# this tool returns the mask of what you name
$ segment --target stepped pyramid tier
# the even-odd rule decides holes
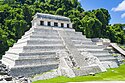
[[[105,50],[106,50],[112,55],[117,58],[119,64],[122,64],[124,60],[125,52],[124,50],[119,47],[120,46],[115,43],[113,43],[108,39],[103,38],[105,39],[102,38],[93,38],[92,41],[94,42],[98,45],[103,46]]]
[[[108,53],[108,51],[104,50],[103,47],[97,45],[91,41],[92,40],[87,38],[80,32],[75,32],[74,28],[73,30],[72,28],[72,24],[69,18],[61,16],[52,15],[48,14],[37,13],[34,17],[33,21],[32,22],[32,28],[30,28],[29,32],[28,30],[22,38],[18,40],[19,41],[12,46],[14,47],[10,47],[8,51],[6,53],[2,58],[2,63],[6,65],[9,69],[9,74],[13,76],[31,76],[37,74],[43,73],[54,69],[58,69],[59,76],[60,75],[64,75],[70,77],[85,75],[87,75],[91,73],[97,73],[106,71],[107,68],[111,68],[118,67],[117,61],[118,60]]]

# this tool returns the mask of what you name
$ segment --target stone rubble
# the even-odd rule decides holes
[[[0,83],[31,83],[30,79],[23,77],[25,76],[17,77],[15,78],[9,75],[9,69],[5,66],[7,65],[2,64],[1,60],[0,62]]]
[[[43,80],[54,78],[60,76],[58,70],[56,69],[49,72],[46,72],[40,75],[37,75],[32,78],[32,81]]]

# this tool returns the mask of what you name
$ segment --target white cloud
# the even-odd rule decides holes
[[[125,18],[125,14],[124,12],[121,16],[121,18]]]
[[[123,0],[117,7],[113,8],[112,7],[112,11],[125,11],[125,0]]]
[[[118,12],[119,11],[125,11],[125,0],[124,0],[116,7],[112,8],[112,11]],[[121,16],[121,18],[125,18],[125,14],[124,12]]]

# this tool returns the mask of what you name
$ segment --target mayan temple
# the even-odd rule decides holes
[[[84,35],[83,36],[82,32],[77,32],[72,28],[72,24],[69,18],[61,16],[48,14],[38,13],[36,13],[33,20],[32,21],[32,26],[29,31],[28,31],[24,34],[20,40],[11,47],[9,49],[3,57],[2,59],[2,63],[6,65],[9,69],[10,76],[11,75],[15,77],[16,76],[30,76],[42,73],[53,70],[54,69],[58,69],[62,75],[66,76],[71,77],[86,75],[90,74],[91,73],[97,73],[106,71],[107,68],[113,68],[118,67],[117,59],[101,46],[98,45]]]

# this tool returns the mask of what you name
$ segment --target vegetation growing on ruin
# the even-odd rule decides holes
[[[125,73],[124,68],[125,70],[125,65],[122,65],[118,68],[114,68],[110,69],[106,72],[98,74],[97,74],[94,76],[83,76],[72,78],[63,77],[63,76],[51,79],[47,80],[41,80],[40,82],[40,80],[32,83],[62,83],[73,82],[77,82],[92,81],[125,81]]]
[[[125,49],[125,45],[120,45],[120,49],[121,47],[124,51]]]
[[[56,14],[65,16],[71,18],[72,24],[73,22],[73,27],[76,31],[80,31],[88,37],[94,37],[107,38],[111,39],[112,42],[121,43],[121,44],[125,43],[125,33],[122,28],[125,25],[121,24],[109,25],[109,21],[111,18],[109,12],[105,9],[101,8],[96,10],[88,11],[84,11],[84,9],[83,9],[78,1],[79,0],[2,0],[0,2],[0,57],[4,54],[7,49],[11,46],[19,39],[21,38],[25,31],[29,30],[29,29],[31,26],[31,20],[33,19],[33,15],[37,12],[43,13]]]

